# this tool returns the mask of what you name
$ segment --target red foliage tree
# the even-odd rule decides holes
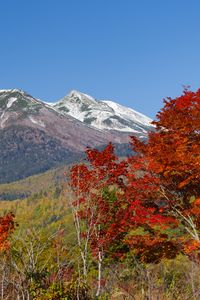
[[[114,152],[113,146],[109,144],[103,152],[88,149],[87,154],[90,165],[75,166],[72,170],[71,182],[81,203],[80,214],[87,222],[92,218],[96,228],[98,227],[98,234],[91,232],[90,244],[94,254],[100,245],[115,256],[123,256],[124,252],[131,249],[142,259],[149,262],[157,262],[163,257],[174,257],[178,252],[183,251],[188,254],[199,248],[200,210],[199,205],[200,191],[200,90],[193,92],[184,89],[183,95],[175,99],[168,98],[164,103],[164,107],[157,115],[157,121],[153,122],[156,130],[150,133],[148,141],[142,142],[134,137],[130,138],[135,154],[127,160],[119,161]],[[173,228],[177,229],[180,224],[184,228],[183,237],[178,238],[173,232]],[[90,208],[85,214],[85,204],[90,197]],[[189,235],[184,237],[186,231]]]
[[[138,248],[134,245],[139,245],[138,240],[145,241],[147,248],[151,242],[155,247],[163,241],[164,237],[161,232],[164,226],[168,226],[173,227],[176,222],[172,217],[163,215],[160,211],[156,201],[152,200],[154,196],[158,191],[158,179],[148,174],[139,175],[143,170],[142,160],[135,156],[128,160],[119,161],[118,157],[114,153],[114,149],[111,143],[101,152],[96,150],[88,149],[87,153],[90,166],[82,165],[74,166],[71,171],[71,186],[75,189],[77,200],[81,205],[79,209],[79,216],[88,223],[94,225],[90,231],[90,236],[89,241],[93,254],[97,256],[100,250],[106,255],[110,255],[114,258],[121,257],[131,248]],[[138,234],[131,235],[131,233],[140,227],[145,228],[144,235]],[[139,255],[141,249],[138,249],[137,254]]]
[[[9,247],[9,243],[8,239],[9,235],[13,232],[14,228],[14,214],[12,213],[8,213],[10,214],[7,214],[2,217],[0,217],[0,251],[7,250]]]
[[[133,163],[138,160],[142,161],[142,165],[145,170],[145,174],[149,175],[158,180],[156,200],[162,209],[165,215],[174,215],[183,226],[191,238],[189,241],[187,236],[180,241],[185,252],[190,253],[189,249],[199,248],[200,242],[199,236],[200,222],[200,214],[198,201],[200,197],[200,89],[196,92],[192,92],[188,90],[184,90],[183,95],[174,99],[169,98],[164,101],[165,105],[163,109],[157,114],[157,121],[153,122],[155,125],[155,132],[149,133],[149,138],[147,143],[142,143],[132,136],[132,145],[137,154],[133,159]]]
[[[123,201],[122,197],[117,197],[117,193],[120,194],[120,190],[122,185],[123,177],[126,176],[127,170],[127,163],[124,161],[119,162],[118,159],[114,153],[114,148],[111,143],[102,151],[89,149],[86,151],[90,165],[83,164],[74,166],[71,170],[71,185],[74,190],[77,198],[75,202],[79,202],[80,205],[79,214],[86,222],[92,225],[92,228],[90,232],[90,243],[92,250],[95,256],[99,252],[99,248],[106,249],[111,240],[116,242],[120,240],[120,231],[114,231],[114,226],[119,227],[119,224],[115,225],[116,221],[118,224],[123,214],[120,215],[120,211],[123,206]]]

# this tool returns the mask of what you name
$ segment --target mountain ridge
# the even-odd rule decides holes
[[[142,138],[149,131],[149,127],[153,129],[153,125],[151,125],[152,120],[148,117],[130,108],[117,103],[110,100],[98,100],[84,93],[74,90],[71,91],[71,92],[59,101],[51,105],[66,115],[70,115],[84,123],[88,124],[94,128],[106,131],[111,130],[115,131],[131,133],[140,135]]]
[[[0,183],[4,183],[19,180],[32,175],[37,174],[62,165],[78,161],[84,157],[84,152],[87,147],[97,148],[101,149],[109,142],[123,146],[117,147],[120,153],[121,150],[124,156],[128,150],[129,136],[134,135],[142,139],[147,138],[148,131],[154,129],[149,123],[149,118],[128,108],[122,106],[114,102],[99,101],[88,95],[77,91],[73,91],[62,100],[52,105],[35,98],[23,90],[15,89],[0,90],[0,136],[1,140],[0,149]],[[69,104],[67,109],[66,102]]]

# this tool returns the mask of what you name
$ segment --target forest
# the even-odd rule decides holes
[[[121,158],[117,157],[114,146],[110,143],[102,150],[86,148],[87,161],[75,165],[64,173],[65,180],[60,187],[56,186],[22,200],[0,202],[0,299],[36,299],[41,300],[78,299],[82,300],[97,299],[171,300],[178,299],[200,299],[200,89],[195,92],[185,88],[181,96],[174,99],[170,98],[165,99],[163,107],[157,114],[154,124],[154,131],[150,132],[147,141],[142,141],[131,135],[130,142],[132,153],[127,157]]]

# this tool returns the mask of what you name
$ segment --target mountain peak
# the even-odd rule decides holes
[[[66,115],[69,115],[90,126],[96,129],[109,132],[114,131],[128,133],[132,133],[141,137],[147,136],[147,132],[154,127],[150,124],[152,120],[144,115],[135,111],[132,109],[121,105],[111,101],[102,100],[98,100],[84,93],[74,90],[73,89],[70,93],[54,105],[54,108]]]
[[[0,127],[3,128],[8,121],[18,117],[24,118],[29,114],[34,113],[41,109],[44,105],[42,102],[36,99],[24,91],[19,89],[3,89],[5,90],[0,90]]]
[[[85,100],[89,100],[93,102],[96,102],[95,98],[94,98],[91,96],[76,90],[72,90],[66,97],[73,98],[77,98],[84,102]]]
[[[37,101],[41,102],[41,101],[35,98],[29,94],[25,91],[21,89],[4,89],[0,90],[0,97],[2,100],[5,96],[7,99],[11,97],[15,97],[17,99],[15,100],[21,99],[23,99],[21,98],[31,101],[35,101],[33,102]]]

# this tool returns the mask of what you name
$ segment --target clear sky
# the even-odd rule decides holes
[[[0,89],[11,88],[20,88],[28,92],[35,97],[52,102],[61,98],[71,90],[76,89],[91,95],[99,99],[109,99],[133,108],[151,117],[162,107],[162,98],[169,96],[174,97],[180,95],[182,91],[182,85],[190,85],[193,91],[200,87],[200,0],[63,0],[0,0]]]

